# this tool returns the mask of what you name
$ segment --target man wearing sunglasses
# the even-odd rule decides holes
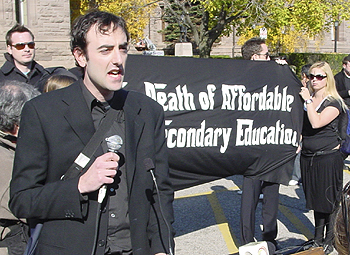
[[[339,94],[343,99],[348,107],[350,107],[350,54],[344,58],[342,62],[342,65],[343,69],[338,73],[334,76],[336,83],[337,90]]]
[[[9,30],[6,35],[7,53],[4,54],[6,61],[0,70],[0,81],[9,80],[16,80],[27,83],[31,84],[35,87],[38,87],[37,83],[46,71],[43,66],[34,61],[35,53],[35,48],[34,35],[29,29],[22,25],[17,24]]]
[[[260,199],[262,199],[262,215],[263,223],[262,237],[263,241],[271,242],[276,250],[277,248],[277,243],[275,239],[277,236],[277,219],[279,196],[279,185],[280,184],[261,180],[257,177],[256,178],[245,176],[243,178],[241,206],[241,217],[240,221],[241,235],[241,244],[243,245],[255,241],[255,216],[257,205]],[[245,42],[241,49],[243,59],[257,61],[271,61],[267,45],[264,39],[256,37],[257,38],[252,38]],[[282,59],[279,59],[275,62],[282,65],[287,64],[286,60]],[[272,249],[269,253],[273,253]]]

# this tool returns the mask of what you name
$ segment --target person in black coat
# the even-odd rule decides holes
[[[343,69],[338,73],[334,76],[335,81],[336,83],[336,87],[339,94],[343,99],[348,107],[350,107],[350,54],[344,58],[342,64]]]
[[[30,218],[30,224],[34,221],[41,221],[43,225],[35,254],[108,255],[160,255],[171,254],[174,246],[173,215],[172,205],[174,194],[169,177],[168,159],[165,136],[163,108],[152,99],[141,93],[124,91],[122,87],[128,50],[129,36],[124,20],[110,13],[94,11],[79,18],[72,29],[72,52],[79,65],[84,68],[84,78],[67,87],[44,94],[27,103],[23,109],[20,132],[16,150],[13,177],[10,188],[10,208],[16,216]],[[84,157],[79,155],[109,111],[114,111],[118,114],[106,134],[106,139],[118,134],[124,141],[118,153],[108,152],[108,145],[104,139],[86,167],[76,176],[66,180],[60,179],[74,162],[80,162]],[[152,167],[158,184],[156,189],[150,171]],[[104,197],[98,194],[103,190],[107,193]]]
[[[34,60],[35,54],[36,53],[34,37],[33,33],[26,27],[19,24],[17,24],[7,32],[6,37],[7,53],[4,54],[6,61],[0,69],[0,81],[14,80],[27,83],[32,85],[41,92],[43,92],[43,88],[46,81],[51,75],[64,75],[69,76],[75,79],[79,79],[76,75],[62,67],[55,67],[45,68]]]
[[[7,53],[4,54],[6,61],[3,65],[0,70],[0,81],[11,80],[15,80],[27,83],[35,86],[45,72],[44,67],[39,64],[34,60],[35,54],[35,48],[34,35],[29,29],[22,25],[17,24],[7,32],[6,37]]]

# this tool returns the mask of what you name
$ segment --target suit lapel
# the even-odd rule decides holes
[[[142,132],[145,123],[143,119],[141,118],[140,113],[142,109],[137,100],[133,96],[133,92],[129,92],[124,106],[126,129],[126,156],[128,160],[126,161],[127,169],[127,178],[129,185],[131,194],[132,185],[134,177],[136,165],[136,159],[137,145],[141,137]]]
[[[62,100],[66,108],[64,116],[76,135],[80,138],[84,145],[86,145],[95,131],[92,119],[91,114],[88,108],[80,87],[81,79],[67,88],[64,95],[63,94]]]

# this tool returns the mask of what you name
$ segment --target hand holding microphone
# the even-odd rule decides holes
[[[107,142],[108,151],[117,154],[118,151],[121,147],[123,143],[123,142],[122,138],[118,135],[114,135],[105,139]],[[107,187],[108,186],[104,185],[99,189],[98,199],[98,203],[102,203],[106,194]],[[113,179],[115,175],[114,173],[113,177]]]
[[[86,172],[81,176],[78,184],[78,188],[81,194],[89,193],[98,190],[102,185],[105,186],[104,184],[109,184],[114,182],[114,177],[116,174],[119,166],[120,156],[116,153],[122,145],[122,140],[119,135],[120,140],[113,139],[109,136],[107,143],[110,152],[106,153],[102,155],[97,158]],[[99,196],[103,201],[104,196],[100,195]]]

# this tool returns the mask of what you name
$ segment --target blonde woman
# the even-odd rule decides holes
[[[342,172],[343,168],[343,156],[339,150],[340,146],[340,141],[337,129],[340,113],[344,112],[346,106],[336,90],[334,77],[331,69],[328,63],[324,62],[319,62],[312,65],[309,70],[310,76],[310,88],[301,88],[300,94],[304,101],[305,114],[302,134],[303,140],[301,159],[301,168],[303,188],[305,195],[307,209],[314,210],[315,225],[314,246],[324,246],[325,254],[330,254],[333,250],[333,241],[334,237],[333,226],[334,213],[339,204],[341,194],[343,178]]]
[[[76,81],[76,79],[70,76],[64,75],[54,75],[50,77],[49,77],[44,86],[43,92],[45,93],[48,92],[66,87],[70,85]]]

